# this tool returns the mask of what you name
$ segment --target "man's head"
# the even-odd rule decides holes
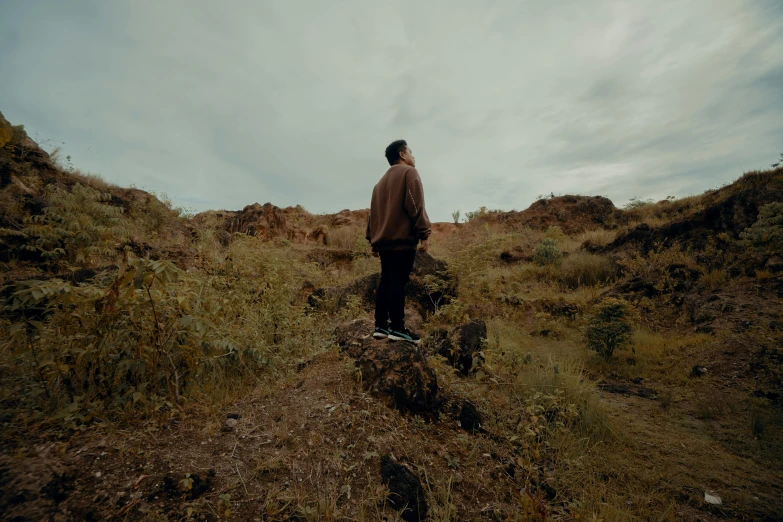
[[[412,153],[405,140],[398,140],[393,142],[386,148],[385,155],[390,165],[403,164],[415,167],[415,158]]]

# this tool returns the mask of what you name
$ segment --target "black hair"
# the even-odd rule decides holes
[[[386,158],[390,165],[396,165],[400,160],[400,153],[405,152],[408,146],[406,140],[396,140],[386,147],[385,154]]]

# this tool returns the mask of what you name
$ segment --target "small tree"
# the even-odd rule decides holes
[[[615,350],[628,344],[632,337],[632,329],[631,320],[634,312],[628,303],[619,299],[609,298],[602,301],[598,306],[595,313],[589,320],[585,333],[585,342],[590,349],[594,350],[606,360],[610,360]]]
[[[783,203],[775,202],[760,207],[757,221],[750,227],[740,234],[740,237],[752,246],[761,250],[767,250],[778,251],[783,250]]]
[[[563,255],[559,249],[555,240],[551,238],[545,238],[542,242],[537,245],[534,250],[534,262],[542,266],[551,265],[558,266],[562,263]]]
[[[451,213],[454,224],[458,224],[460,219],[461,213],[459,209],[456,210]]]

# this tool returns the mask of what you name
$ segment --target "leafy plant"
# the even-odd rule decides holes
[[[470,212],[465,212],[465,220],[469,222],[481,217],[487,216],[488,212],[487,207],[483,206],[478,210]]]
[[[755,223],[740,234],[740,237],[750,245],[756,249],[778,251],[783,250],[783,202],[773,202],[760,207],[758,217]]]
[[[595,351],[605,359],[610,360],[615,350],[629,344],[632,339],[632,328],[631,321],[633,313],[629,303],[619,299],[609,298],[604,300],[599,304],[595,313],[590,319],[585,331],[585,341],[588,347]]]
[[[23,237],[27,240],[22,249],[39,253],[41,257],[48,260],[54,265],[62,261],[67,266],[85,266],[93,259],[100,256],[107,256],[116,253],[120,240],[126,236],[127,232],[121,218],[122,208],[107,204],[112,196],[77,183],[70,192],[58,187],[50,187],[46,197],[48,204],[43,213],[26,219],[24,228],[20,231],[0,230],[3,235],[15,235]]]
[[[10,315],[18,318],[10,327],[11,353],[21,368],[29,368],[52,406],[63,410],[74,423],[88,422],[101,409],[131,410],[148,407],[155,411],[172,410],[191,392],[255,372],[269,362],[263,351],[254,346],[241,347],[217,329],[213,322],[223,310],[224,299],[219,299],[198,281],[185,276],[172,262],[135,259],[124,265],[106,288],[92,285],[78,287],[57,279],[45,281],[25,281],[14,287],[4,309]]]
[[[546,266],[560,266],[563,259],[563,254],[559,249],[555,240],[551,238],[546,238],[534,248],[534,262],[539,265]]]
[[[451,213],[454,224],[458,224],[461,216],[461,213],[459,209],[456,210]]]

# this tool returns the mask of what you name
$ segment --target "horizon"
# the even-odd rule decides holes
[[[243,4],[229,11],[208,3],[165,4],[83,1],[66,4],[50,0],[34,3],[5,3],[0,9],[4,101],[0,108],[12,124],[21,124],[46,151],[58,145],[77,170],[101,175],[108,182],[168,195],[174,204],[193,211],[238,210],[255,202],[285,207],[300,205],[316,215],[368,208],[373,185],[388,167],[382,152],[393,139],[406,139],[416,155],[431,220],[449,223],[452,211],[471,212],[479,208],[524,211],[542,194],[604,196],[621,208],[632,198],[659,200],[698,194],[736,180],[745,172],[769,168],[779,155],[783,138],[783,45],[783,5],[778,2],[707,1],[661,6],[654,2],[597,2],[588,8],[576,1],[556,6],[505,2],[488,8],[467,3],[446,11],[433,4],[412,7],[351,2],[349,7]]]

